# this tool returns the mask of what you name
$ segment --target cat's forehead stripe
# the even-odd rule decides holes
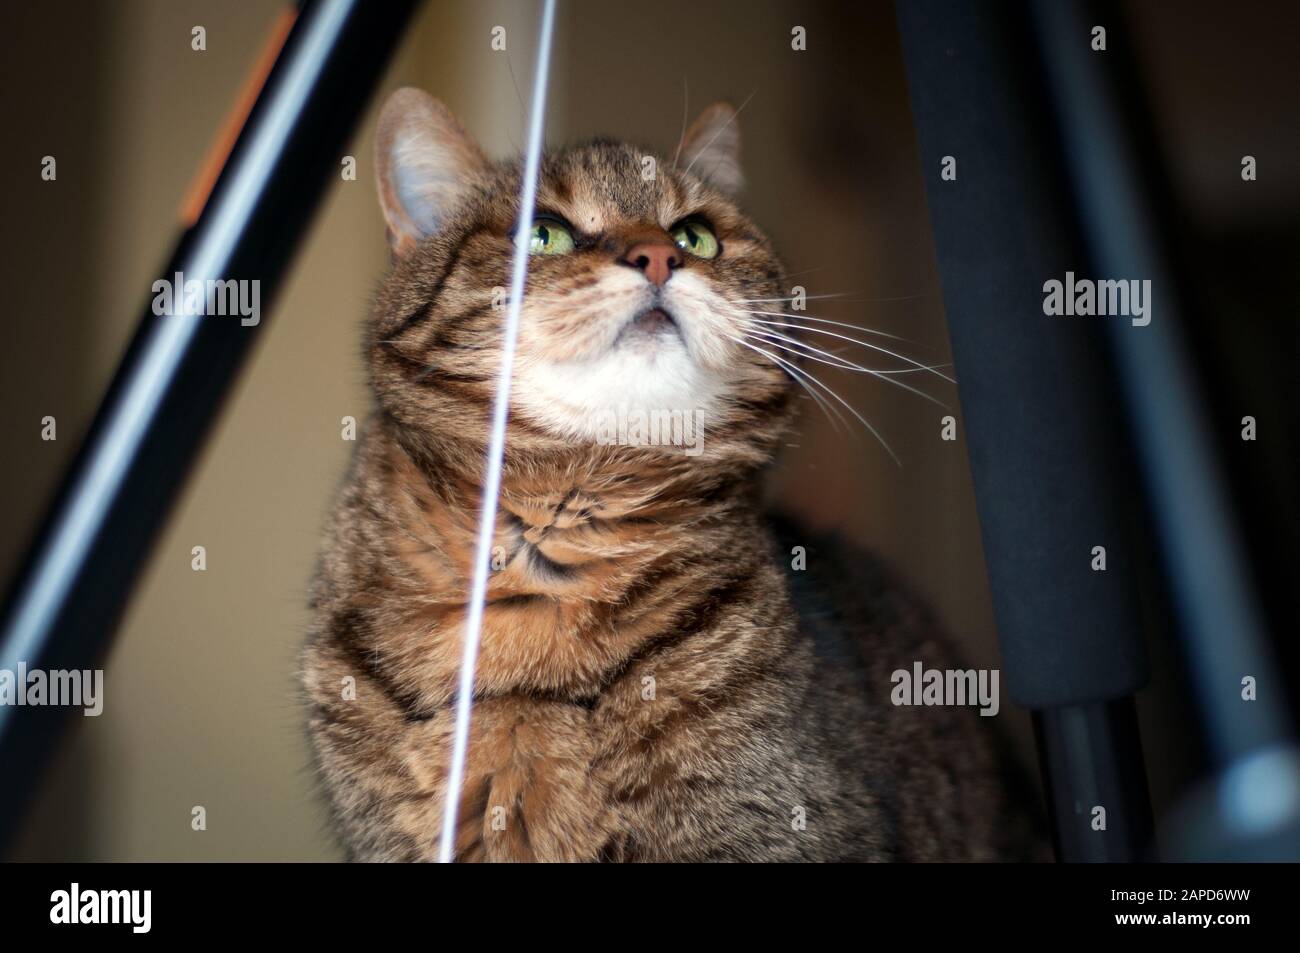
[[[570,197],[569,201],[564,203],[566,215],[573,224],[583,231],[591,233],[604,231],[610,224],[606,207],[599,190],[591,179],[578,176],[565,180]]]
[[[562,215],[581,231],[588,233],[602,233],[630,225],[655,223],[665,228],[690,215],[701,215],[714,219],[730,217],[727,206],[693,182],[683,180],[659,159],[653,178],[644,178],[642,165],[633,153],[585,148],[562,154],[549,161],[539,192],[538,206]]]

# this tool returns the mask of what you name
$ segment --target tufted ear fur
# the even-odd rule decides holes
[[[740,163],[740,132],[736,121],[737,111],[728,103],[718,102],[705,109],[686,133],[683,141],[681,166],[731,196],[737,196],[743,187],[744,179]]]
[[[388,227],[389,240],[396,258],[409,254],[423,238],[439,230],[453,210],[468,196],[487,163],[482,151],[444,104],[421,90],[407,87],[394,91],[381,110],[376,139],[376,164],[379,199]]]

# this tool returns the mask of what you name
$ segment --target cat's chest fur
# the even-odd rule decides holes
[[[678,500],[658,503],[654,482],[637,475],[581,470],[514,478],[502,491],[490,556],[476,684],[485,693],[527,692],[591,705],[647,646],[674,636],[684,624],[699,628],[698,609],[719,580],[729,580],[734,556],[716,552],[733,530],[707,504]],[[381,542],[391,564],[387,574],[401,622],[389,632],[375,633],[380,650],[403,656],[424,655],[430,664],[404,670],[409,689],[432,702],[444,701],[451,687],[467,612],[464,594],[469,591],[477,544],[476,487],[456,484],[435,485],[398,451],[391,451],[385,465],[390,482],[385,493],[393,508]]]
[[[705,793],[719,786],[733,787],[737,769],[758,770],[758,725],[779,730],[800,654],[789,650],[795,628],[782,578],[756,525],[717,502],[656,504],[644,480],[569,474],[562,481],[513,481],[501,497],[476,674],[476,699],[462,815],[468,819],[461,856],[497,859],[628,857],[645,855],[645,834],[699,794],[698,817],[727,806]],[[349,816],[384,842],[375,855],[426,856],[439,827],[431,805],[440,800],[449,754],[453,689],[459,669],[477,507],[447,502],[468,489],[431,482],[397,447],[372,444],[364,449],[335,529],[336,558],[325,562],[316,590],[323,630],[307,651],[307,687],[321,709],[315,735],[325,773],[373,772],[355,782],[392,791],[379,817]],[[339,700],[331,686],[357,678],[357,698]],[[494,821],[510,833],[530,832],[527,844],[492,827]],[[551,828],[569,832],[547,841]],[[662,834],[652,842],[668,850]]]
[[[460,797],[456,857],[467,860],[935,858],[962,844],[953,856],[991,857],[992,827],[970,834],[969,798],[990,790],[988,746],[963,714],[937,709],[886,717],[890,670],[906,658],[943,658],[912,609],[876,579],[848,580],[821,591],[818,625],[800,623],[769,527],[751,504],[736,492],[681,494],[662,504],[652,487],[614,474],[558,468],[531,485],[515,473],[502,494],[476,674],[468,760]],[[313,704],[312,737],[339,824],[356,858],[417,860],[437,857],[454,725],[453,692],[459,669],[478,508],[476,490],[431,479],[392,445],[376,438],[363,447],[344,492],[313,592],[314,628],[304,659],[304,684]],[[828,554],[810,560],[810,573],[858,564],[860,555]],[[928,792],[924,800],[902,799],[892,779],[901,774]],[[817,821],[792,828],[792,817]]]

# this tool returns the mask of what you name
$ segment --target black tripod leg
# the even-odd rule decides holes
[[[1116,701],[1065,706],[1040,710],[1034,714],[1035,733],[1057,856],[1070,861],[1125,862],[1147,858],[1153,839],[1152,818],[1134,702],[1130,697]],[[1098,807],[1107,812],[1099,816]]]
[[[897,10],[938,260],[1006,679],[1012,699],[1035,712],[1041,759],[1060,860],[1132,861],[1142,857],[1150,844],[1151,814],[1131,697],[1148,679],[1137,591],[1135,542],[1126,502],[1136,478],[1119,429],[1105,329],[1097,319],[1051,316],[1044,312],[1044,282],[1085,268],[1086,256],[1051,131],[1049,103],[1035,65],[1027,21],[1016,5],[907,0]]]
[[[133,584],[189,466],[261,326],[239,315],[155,314],[151,302],[80,451],[6,601],[0,637],[0,669],[85,670],[101,664]],[[262,306],[273,299],[292,253],[337,166],[338,157],[400,37],[415,4],[406,0],[378,3],[361,0],[314,0],[304,3],[206,203],[162,274],[170,283],[177,272],[196,281],[259,281]],[[0,848],[15,830],[66,709],[0,706]]]

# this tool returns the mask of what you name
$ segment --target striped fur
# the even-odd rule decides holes
[[[717,184],[732,187],[737,166],[719,158],[729,179],[709,179],[709,134],[731,147],[732,113],[713,110],[685,140],[693,168],[658,155],[655,179],[642,179],[644,150],[601,140],[550,153],[544,160],[537,206],[574,224],[580,247],[570,256],[533,256],[524,303],[514,390],[456,851],[458,860],[969,859],[1003,856],[1008,816],[988,735],[965,710],[891,708],[889,672],[916,659],[940,665],[945,655],[923,615],[858,555],[810,544],[810,572],[821,594],[795,606],[783,556],[757,497],[760,477],[791,417],[791,382],[777,367],[728,339],[726,300],[784,295],[780,265],[767,239]],[[411,183],[380,184],[397,258],[367,325],[366,351],[376,404],[339,497],[312,592],[313,631],[303,659],[312,742],[342,838],[356,860],[424,860],[436,857],[450,752],[453,697],[474,552],[490,407],[500,356],[500,288],[507,285],[519,186],[518,163],[488,164],[467,138],[454,143],[460,190],[427,235],[419,234],[392,195]],[[644,277],[616,262],[631,242],[658,238],[687,214],[708,220],[724,247],[717,260],[689,260],[664,286],[682,286],[679,350],[665,357],[655,342],[621,343],[620,329],[640,304]],[[690,457],[676,447],[600,445],[584,422],[596,399],[619,400],[601,372],[636,401],[685,393],[707,421],[702,453]],[[436,138],[464,136],[442,107],[405,90],[394,108],[425,110]],[[656,392],[659,372],[681,378],[676,391]]]

